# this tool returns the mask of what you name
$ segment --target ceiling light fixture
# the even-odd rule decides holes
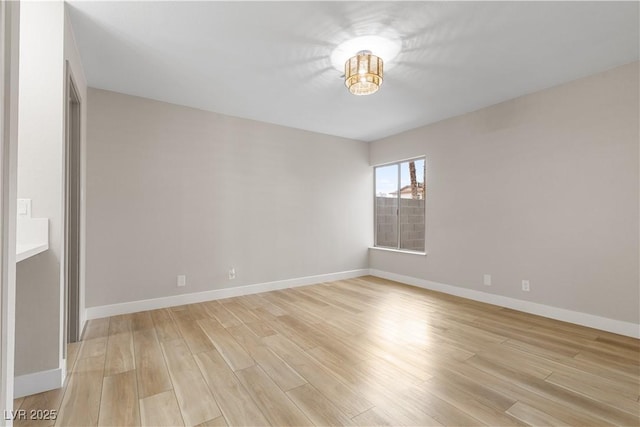
[[[391,30],[379,30],[380,35],[374,35],[362,36],[347,40],[341,43],[332,51],[330,60],[335,69],[344,72],[345,84],[349,91],[355,95],[367,95],[377,92],[383,80],[383,68],[390,69],[395,65],[394,60],[400,52],[402,44],[396,33]]]
[[[377,56],[373,55],[370,50],[362,50],[345,62],[345,84],[351,93],[359,96],[372,94],[377,92],[383,81],[383,60]]]

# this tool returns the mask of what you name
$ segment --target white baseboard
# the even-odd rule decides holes
[[[18,398],[59,388],[63,386],[65,375],[64,369],[60,368],[48,370],[14,377],[14,398]]]
[[[88,320],[155,309],[194,303],[253,294],[314,284],[323,282],[341,280],[363,276],[369,274],[369,269],[354,270],[283,280],[229,288],[219,289],[201,292],[183,294],[165,297],[128,302],[109,305],[90,307],[86,308],[85,320]]]
[[[635,338],[640,338],[640,325],[632,323],[551,306],[517,299],[465,288],[435,282],[427,280],[374,269],[370,269],[370,275],[422,288],[441,292],[477,301],[491,304],[541,316],[597,329]]]
[[[86,309],[85,319],[88,320],[155,309],[252,294],[358,277],[368,274],[414,286],[491,304],[545,317],[589,327],[635,338],[640,338],[640,325],[632,323],[532,302],[435,282],[427,280],[374,269],[361,269],[349,271],[312,276],[207,291],[108,305],[92,307]]]

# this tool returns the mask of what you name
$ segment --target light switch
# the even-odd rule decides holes
[[[19,216],[25,216],[30,217],[31,215],[31,199],[17,199],[17,212]]]

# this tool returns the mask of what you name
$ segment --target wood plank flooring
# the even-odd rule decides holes
[[[348,280],[89,321],[82,342],[69,347],[68,378],[65,388],[15,400],[16,410],[59,410],[57,420],[16,420],[15,425],[61,426],[188,425],[213,426],[236,425],[381,425],[459,426],[492,425],[574,425],[579,426],[640,425],[640,340],[633,339],[367,276]]]

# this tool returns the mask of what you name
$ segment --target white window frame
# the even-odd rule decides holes
[[[374,219],[373,223],[374,229],[374,240],[372,249],[397,252],[402,252],[415,254],[426,255],[426,204],[427,160],[426,155],[423,155],[402,160],[374,165],[373,195],[374,213]],[[402,197],[401,190],[402,186],[401,179],[401,165],[413,161],[419,161],[424,160],[424,168],[423,175],[424,179],[423,188],[423,198],[418,200],[424,200],[425,236],[424,234],[424,251],[418,251],[401,248],[400,207],[400,201]],[[377,168],[393,166],[397,166],[398,175],[397,182],[397,195],[398,205],[396,217],[397,217],[397,239],[395,247],[383,246],[379,246],[377,233],[378,229],[377,212],[377,176],[376,172]]]

